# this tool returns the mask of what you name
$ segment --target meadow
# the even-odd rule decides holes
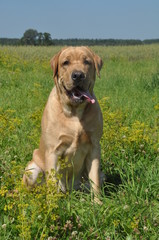
[[[102,169],[106,177],[100,198],[103,205],[92,203],[89,194],[74,191],[65,195],[57,191],[55,183],[50,182],[47,186],[43,184],[30,191],[23,186],[21,180],[26,164],[32,157],[33,150],[38,147],[40,135],[40,123],[43,110],[49,94],[54,84],[50,64],[51,57],[60,50],[60,47],[0,47],[0,180],[1,184],[0,195],[0,239],[4,240],[9,239],[27,240],[34,239],[46,239],[50,240],[63,239],[98,239],[102,240],[123,239],[129,240],[140,239],[157,240],[159,235],[159,45],[152,45],[117,47],[91,47],[95,52],[100,55],[104,63],[101,73],[101,78],[96,79],[95,93],[99,101],[103,113],[104,125],[103,136],[101,140],[101,155]]]

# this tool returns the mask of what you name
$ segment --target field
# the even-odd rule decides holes
[[[159,235],[159,45],[124,47],[91,47],[94,51],[102,57],[104,64],[101,73],[101,78],[96,80],[95,92],[102,109],[104,121],[104,129],[101,143],[102,155],[101,153],[102,169],[106,176],[106,181],[102,189],[101,200],[103,205],[93,204],[90,200],[90,194],[79,192],[73,192],[65,195],[56,191],[56,184],[50,182],[48,186],[42,185],[29,192],[21,183],[22,176],[27,162],[31,160],[33,150],[38,147],[40,135],[40,119],[49,94],[53,86],[52,71],[50,67],[50,59],[61,47],[0,47],[0,180],[1,184],[0,195],[0,239],[4,240],[9,239],[46,239],[50,240],[63,239],[98,239],[102,240],[123,239],[129,240],[138,239],[157,240]]]

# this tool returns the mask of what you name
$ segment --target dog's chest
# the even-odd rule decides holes
[[[89,132],[86,132],[80,124],[77,124],[77,126],[75,125],[66,126],[66,128],[64,128],[62,133],[59,134],[58,139],[58,143],[56,147],[55,152],[59,155],[67,156],[70,155],[75,156],[77,153],[81,155],[85,154],[87,152],[90,145],[90,137],[88,133]]]
[[[78,147],[78,145],[86,144],[89,144],[90,143],[90,139],[88,134],[84,129],[80,129],[75,135],[75,141]]]

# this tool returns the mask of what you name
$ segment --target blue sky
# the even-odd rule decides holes
[[[0,37],[18,38],[22,37],[25,30],[30,28],[35,29],[39,32],[46,32],[50,33],[52,38],[105,38],[128,39],[142,39],[159,38],[159,0],[0,0]]]

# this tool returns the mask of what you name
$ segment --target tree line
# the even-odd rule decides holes
[[[159,39],[148,39],[144,40],[130,39],[84,39],[53,39],[51,38],[51,34],[46,32],[43,33],[33,29],[29,29],[25,31],[21,39],[15,38],[0,38],[0,45],[22,45],[47,46],[51,45],[58,46],[66,46],[64,45],[71,46],[79,46],[83,45],[92,46],[96,45],[105,46],[114,46],[121,45],[119,46],[133,45],[137,45],[148,44],[159,43]]]

